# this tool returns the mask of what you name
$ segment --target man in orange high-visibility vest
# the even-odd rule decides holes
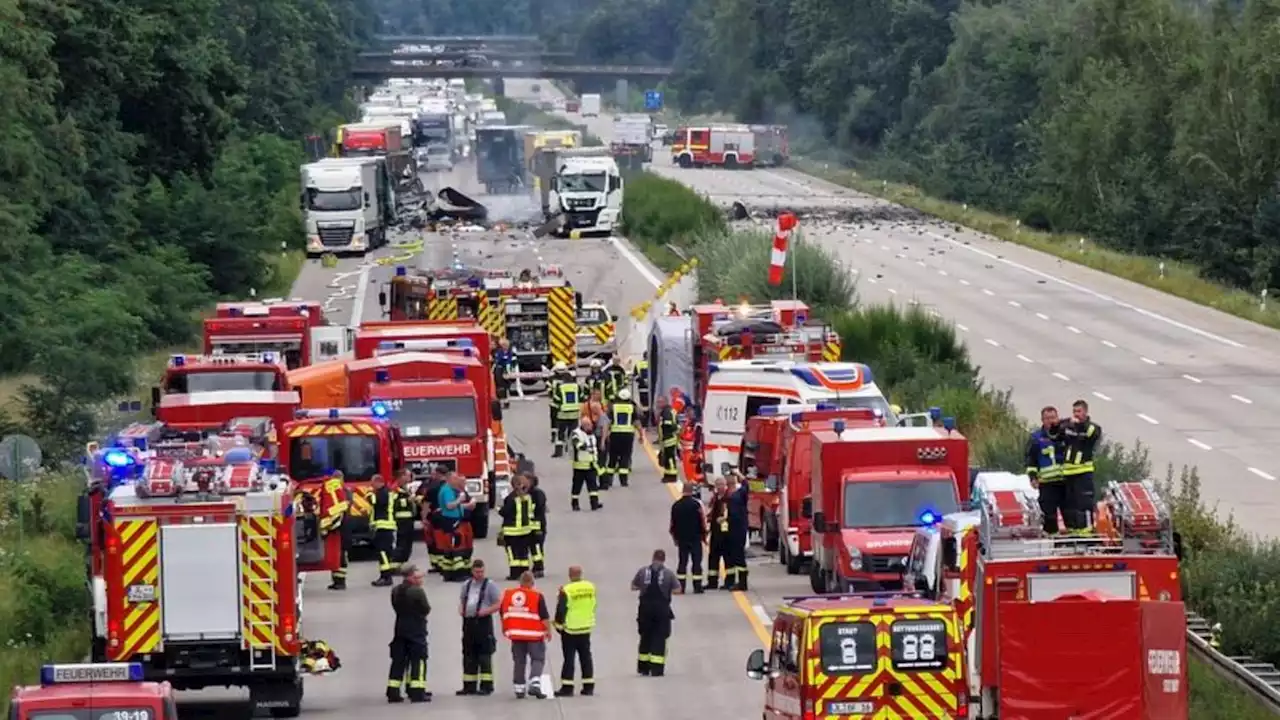
[[[520,577],[520,586],[507,589],[503,594],[500,606],[503,634],[511,641],[513,662],[513,684],[516,697],[522,698],[527,694],[540,700],[547,697],[540,680],[546,660],[546,642],[551,634],[551,618],[545,598],[534,586],[534,575],[526,570]]]

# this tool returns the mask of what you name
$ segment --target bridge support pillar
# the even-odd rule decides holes
[[[495,97],[505,97],[505,85],[504,78],[500,77],[493,78],[492,86]]]
[[[620,78],[616,80],[615,89],[615,104],[625,112],[629,110],[629,84],[627,78]]]

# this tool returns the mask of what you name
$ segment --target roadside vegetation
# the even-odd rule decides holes
[[[1015,412],[1009,392],[985,385],[951,323],[917,307],[860,304],[850,271],[822,248],[804,242],[802,231],[792,236],[790,272],[798,272],[797,294],[840,333],[848,359],[868,364],[892,402],[912,411],[941,406],[971,441],[971,463],[980,467],[1021,472],[1029,423]],[[1280,577],[1280,546],[1253,541],[1201,501],[1196,469],[1161,466],[1143,446],[1130,447],[1108,442],[1099,454],[1097,477],[1100,489],[1110,482],[1153,477],[1169,502],[1186,549],[1181,571],[1187,605],[1223,625],[1222,648],[1230,654],[1245,654],[1280,663],[1280,603],[1275,598],[1274,578]],[[635,180],[627,190],[627,228],[639,231],[638,246],[658,263],[664,235],[690,256],[698,257],[698,295],[703,301],[719,297],[732,302],[743,296],[755,302],[791,297],[790,275],[779,288],[767,285],[770,241],[768,233],[735,230],[724,223],[720,210],[682,185],[665,179],[651,177]],[[1236,720],[1270,716],[1232,686],[1196,665],[1191,673],[1194,720]]]

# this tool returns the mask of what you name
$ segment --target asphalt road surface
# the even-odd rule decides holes
[[[745,596],[722,593],[677,598],[666,678],[636,676],[636,600],[628,585],[633,573],[648,562],[653,549],[671,545],[666,531],[672,490],[660,483],[655,461],[640,447],[635,454],[632,487],[605,492],[602,511],[571,513],[569,505],[569,467],[567,459],[551,460],[544,398],[515,401],[506,419],[512,445],[535,461],[550,503],[547,577],[537,583],[552,601],[571,564],[581,564],[599,592],[598,626],[593,638],[598,696],[591,698],[518,700],[512,695],[509,645],[501,639],[495,661],[497,693],[489,698],[454,697],[461,683],[460,622],[457,612],[459,586],[429,575],[428,590],[432,605],[429,688],[436,696],[425,712],[432,717],[460,720],[481,715],[523,720],[547,718],[664,717],[675,720],[753,716],[761,708],[758,687],[743,676],[745,658],[761,641],[742,617],[752,612]],[[331,676],[307,679],[303,717],[396,718],[424,709],[387,705],[384,698],[392,620],[387,589],[368,586],[377,575],[376,566],[366,562],[353,564],[346,593],[330,592],[326,575],[308,577],[304,593],[303,633],[328,641],[340,655],[344,668]],[[661,276],[621,239],[532,240],[520,232],[459,231],[425,235],[424,263],[442,268],[453,263],[514,270],[557,264],[586,299],[600,299],[622,318],[619,331],[639,337],[643,330],[630,331],[629,309],[652,296]],[[343,259],[331,270],[309,260],[294,288],[293,296],[325,302],[331,320],[340,322],[380,319],[377,293],[394,271],[394,263],[378,265],[375,257],[394,257],[394,251],[382,250],[368,259]],[[240,692],[184,693],[183,717],[245,717],[249,709]],[[473,166],[466,164],[451,173],[423,176],[431,186],[451,185],[491,205],[515,209],[515,202],[484,197],[476,186]],[[491,539],[477,542],[477,554],[505,588],[505,564],[501,550]],[[548,652],[547,673],[558,679],[562,656],[557,641]],[[419,547],[413,560],[425,563],[425,550]],[[400,258],[406,265],[424,260]]]
[[[864,302],[917,303],[954,322],[987,382],[997,388],[1011,388],[1016,406],[1026,418],[1037,418],[1041,407],[1052,404],[1065,413],[1076,398],[1086,400],[1108,439],[1129,445],[1139,440],[1148,448],[1156,476],[1163,479],[1166,466],[1198,466],[1204,501],[1231,515],[1247,531],[1273,537],[1280,515],[1280,462],[1273,451],[1280,436],[1280,333],[1156,291],[919,214],[788,169],[737,171],[679,168],[670,164],[669,154],[656,151],[653,171],[681,182],[725,206],[738,199],[751,208],[785,208],[810,211],[800,224],[805,238],[831,250],[859,276],[859,295]],[[605,139],[610,135],[610,118],[570,117]],[[549,83],[541,84],[544,93],[555,90]]]

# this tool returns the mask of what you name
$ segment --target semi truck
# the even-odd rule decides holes
[[[563,149],[557,152],[557,173],[552,177],[550,207],[561,219],[560,234],[565,236],[575,232],[583,235],[592,234],[608,236],[612,234],[620,222],[623,204],[624,182],[615,158],[602,154],[603,148],[582,148],[578,149]]]
[[[518,194],[525,186],[524,134],[532,128],[524,126],[493,125],[478,127],[476,133],[477,180],[484,185],[488,194]]]
[[[610,150],[620,166],[628,170],[640,170],[643,164],[652,161],[652,152],[653,124],[649,116],[644,114],[619,114],[614,118]]]
[[[351,252],[363,254],[386,244],[388,229],[395,221],[396,209],[392,178],[386,159],[377,157],[327,158],[301,167],[302,207],[305,225],[307,255],[314,257],[324,253]]]
[[[583,117],[599,117],[601,110],[601,95],[593,93],[591,94],[583,94],[580,98],[580,112]]]

